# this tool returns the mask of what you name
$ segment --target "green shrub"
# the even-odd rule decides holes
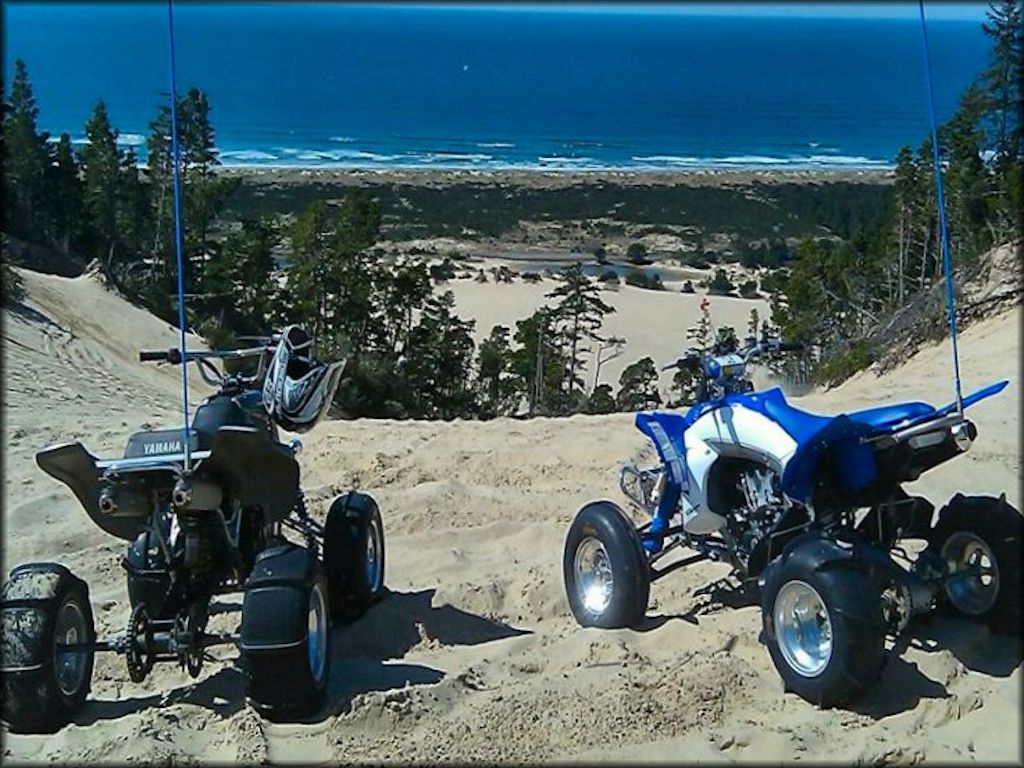
[[[8,306],[21,302],[25,296],[25,291],[22,279],[12,267],[6,263],[2,263],[2,293],[3,305]]]
[[[626,272],[625,279],[626,284],[637,287],[652,290],[666,290],[659,275],[655,274],[649,276],[641,270],[630,269]]]
[[[831,386],[837,385],[851,376],[871,365],[877,357],[878,350],[867,339],[859,339],[850,343],[846,349],[823,360],[817,365],[813,377],[816,383]]]
[[[635,242],[628,246],[626,254],[627,258],[631,263],[638,264],[644,264],[651,263],[647,257],[648,253],[646,247],[643,243]]]
[[[730,281],[724,269],[719,268],[716,271],[713,279],[709,282],[708,287],[709,292],[715,295],[730,295],[735,288],[734,284]]]
[[[757,298],[759,295],[757,282],[753,280],[747,280],[740,285],[739,292],[741,297],[746,298]]]

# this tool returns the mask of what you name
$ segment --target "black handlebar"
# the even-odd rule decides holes
[[[181,358],[180,350],[177,348],[169,348],[171,349],[160,351],[152,351],[144,350],[139,352],[139,358],[140,362],[166,362],[174,364],[181,364]]]
[[[672,363],[663,366],[661,370],[667,370],[675,368],[681,369],[685,369],[689,368],[695,370],[700,370],[702,365],[699,351],[692,349]]]
[[[800,342],[787,342],[772,339],[764,342],[753,344],[737,352],[748,361],[767,353],[774,352],[797,352],[805,350],[805,345]],[[702,370],[704,353],[692,347],[686,354],[675,361],[663,366],[660,370],[681,369],[691,369],[697,371]]]

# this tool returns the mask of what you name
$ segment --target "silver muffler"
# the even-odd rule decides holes
[[[223,500],[223,491],[219,484],[206,480],[182,477],[176,483],[172,492],[172,503],[178,511],[209,511],[219,509]]]

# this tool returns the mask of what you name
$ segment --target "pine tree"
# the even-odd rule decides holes
[[[420,261],[397,264],[392,270],[375,270],[373,305],[378,315],[371,341],[375,348],[383,350],[394,350],[404,346],[412,327],[415,314],[433,293],[426,265]]]
[[[889,300],[895,299],[897,306],[903,306],[906,299],[907,274],[911,248],[913,224],[920,216],[919,181],[919,171],[912,151],[909,146],[902,146],[898,153],[895,174],[895,231],[897,242],[896,287],[894,294]]]
[[[290,235],[292,248],[291,259],[292,264],[288,274],[289,291],[294,300],[295,321],[312,328],[312,335],[317,346],[318,354],[323,354],[324,337],[327,333],[326,310],[329,293],[332,287],[329,266],[330,257],[329,244],[334,225],[326,205],[321,199],[311,203],[296,219],[291,228]]]
[[[270,330],[272,311],[278,293],[273,279],[274,263],[273,251],[279,240],[279,232],[271,219],[243,219],[241,231],[228,235],[220,248],[210,259],[205,276],[206,297],[205,306],[207,311],[222,318],[222,323],[234,330],[246,333],[265,333]]]
[[[117,219],[121,158],[116,143],[117,133],[111,126],[104,102],[99,100],[85,126],[86,143],[81,150],[79,158],[83,175],[83,197],[84,211],[92,233],[92,256],[101,260],[105,273],[112,278],[118,265],[115,258],[118,241]]]
[[[119,182],[117,216],[118,235],[133,258],[141,254],[145,247],[145,237],[148,231],[149,204],[147,190],[140,177],[137,158],[134,149],[130,146],[123,154],[121,165]]]
[[[700,382],[700,375],[689,369],[679,369],[673,376],[670,392],[676,396],[668,403],[669,407],[681,407],[690,405],[696,401]]]
[[[561,298],[553,312],[553,319],[568,348],[568,367],[564,381],[565,394],[572,408],[584,384],[580,374],[585,367],[581,359],[582,345],[588,341],[598,341],[602,338],[598,332],[606,315],[615,312],[614,308],[601,299],[599,287],[590,281],[583,271],[581,265],[577,263],[563,269],[559,274],[559,285],[546,295],[550,298]]]
[[[209,229],[240,182],[238,178],[217,177],[212,170],[219,162],[216,151],[215,133],[209,116],[210,105],[206,94],[194,86],[176,100],[177,134],[180,163],[178,170],[181,196],[183,256],[189,267],[188,272],[190,289],[202,282],[205,261],[212,246],[209,240]],[[164,255],[165,274],[172,274],[174,259],[173,190],[171,126],[170,106],[162,103],[157,115],[150,123],[150,133],[146,140],[148,173],[155,210],[153,214],[153,253]]]
[[[757,308],[752,308],[749,313],[747,331],[747,336],[757,339],[760,328],[760,317]]]
[[[783,336],[794,341],[808,342],[813,340],[817,341],[823,322],[827,317],[828,298],[825,289],[823,258],[820,247],[811,237],[805,237],[799,242],[786,284],[785,293],[787,300],[786,306],[773,313],[782,330]]]
[[[658,390],[658,372],[651,357],[645,357],[625,368],[619,379],[620,389],[616,397],[616,403],[619,410],[631,412],[656,408],[661,405],[661,400]]]
[[[62,133],[56,145],[53,162],[49,168],[48,189],[48,208],[53,228],[53,236],[58,248],[63,254],[68,255],[73,245],[77,245],[82,226],[82,185],[70,138],[67,133]]]
[[[410,334],[403,363],[403,373],[410,390],[416,414],[429,418],[449,419],[469,414],[473,401],[471,383],[473,346],[472,331],[476,321],[463,320],[454,314],[454,296],[450,291],[428,300],[419,321]]]
[[[1024,148],[1022,137],[1022,120],[1024,116],[1024,92],[1021,82],[1024,77],[1024,18],[1020,0],[1004,0],[998,3],[993,2],[986,14],[987,20],[981,27],[992,40],[992,48],[989,66],[981,73],[980,82],[988,99],[987,105],[993,126],[997,168],[1003,169],[1019,162]]]
[[[511,370],[518,380],[519,391],[526,392],[530,415],[545,415],[556,411],[559,404],[562,380],[568,364],[567,357],[559,343],[559,337],[552,329],[551,315],[552,310],[545,305],[529,317],[516,322],[516,331],[513,337],[518,346],[513,352]]]
[[[509,328],[497,324],[492,329],[488,337],[482,341],[479,347],[477,360],[479,397],[482,415],[491,416],[505,415],[511,412],[519,402],[520,394],[515,378],[511,375],[512,355],[509,339]]]
[[[940,128],[940,142],[947,165],[943,174],[946,194],[948,232],[952,259],[956,262],[976,255],[991,244],[991,236],[986,226],[989,179],[982,159],[982,152],[985,139],[980,124],[985,111],[985,98],[981,88],[976,84],[971,84],[962,92],[956,113]]]
[[[597,386],[590,395],[586,404],[586,412],[590,414],[604,414],[616,412],[616,404],[611,385],[605,383]]]
[[[14,235],[37,242],[46,241],[46,223],[44,212],[47,169],[49,165],[48,133],[37,131],[38,108],[25,64],[21,59],[15,59],[10,96],[5,105],[3,124],[4,159],[3,176],[4,195],[3,218],[4,230]]]
[[[379,235],[380,210],[378,201],[365,189],[355,189],[347,192],[338,209],[330,249],[331,256],[328,266],[328,276],[334,296],[326,319],[329,327],[349,344],[354,364],[358,365],[359,358],[374,334],[374,283],[377,273],[367,251]]]

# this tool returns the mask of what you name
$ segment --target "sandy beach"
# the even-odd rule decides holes
[[[313,182],[342,185],[379,184],[401,184],[442,187],[457,183],[475,183],[533,189],[560,189],[581,184],[611,183],[629,186],[742,186],[754,183],[805,183],[860,182],[885,183],[893,178],[893,171],[886,169],[805,169],[759,168],[668,170],[510,170],[401,169],[397,168],[368,169],[321,166],[306,167],[291,165],[272,166],[261,165],[223,165],[216,172],[227,177],[237,176],[263,184],[303,184]]]
[[[335,492],[354,485],[373,494],[381,504],[388,538],[388,597],[352,625],[336,627],[327,703],[312,723],[287,725],[264,722],[244,703],[241,675],[228,661],[208,664],[196,682],[172,665],[161,665],[143,684],[130,683],[121,657],[98,655],[90,700],[71,724],[52,737],[4,734],[3,758],[11,761],[152,762],[527,761],[898,762],[1018,759],[1020,752],[1020,650],[1011,642],[967,621],[934,617],[913,628],[906,652],[889,657],[879,688],[849,709],[821,710],[784,691],[766,650],[758,641],[759,610],[724,583],[725,565],[701,564],[654,585],[647,621],[639,630],[579,629],[568,612],[561,579],[561,550],[567,524],[582,502],[616,495],[616,470],[621,460],[650,460],[653,454],[627,414],[525,421],[453,422],[329,421],[307,435],[301,461],[307,493],[317,513]],[[35,467],[34,452],[48,443],[81,438],[98,455],[118,455],[130,431],[178,423],[177,369],[138,364],[135,350],[176,344],[174,329],[122,301],[89,276],[67,279],[24,271],[29,312],[5,312],[4,568],[27,560],[58,559],[88,580],[100,635],[120,632],[128,616],[120,543],[93,527],[68,490]],[[955,490],[999,493],[1020,507],[1019,308],[968,327],[960,341],[966,388],[1010,377],[1008,390],[970,410],[981,436],[969,454],[925,476],[914,489],[940,502]],[[930,345],[883,379],[866,372],[834,390],[795,401],[823,414],[898,399],[949,400],[948,344]],[[618,309],[608,326],[629,338],[628,360],[645,353],[657,359],[674,354],[695,297],[623,289],[609,299]],[[478,318],[478,330],[530,309],[548,287],[454,282],[459,309]],[[713,299],[713,312],[743,320],[751,303]],[[239,597],[219,598],[221,627],[237,625]],[[203,396],[203,384],[193,383],[193,400]]]

